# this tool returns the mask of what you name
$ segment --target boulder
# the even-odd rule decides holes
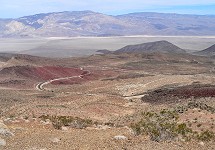
[[[7,136],[14,136],[14,135],[9,129],[3,122],[4,121],[0,121],[0,135]]]
[[[0,138],[0,146],[6,146],[6,141],[4,139]]]
[[[127,140],[127,137],[120,135],[116,136],[114,136],[114,139],[117,140]]]

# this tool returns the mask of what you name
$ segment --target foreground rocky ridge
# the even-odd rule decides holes
[[[94,55],[82,58],[71,58],[53,59],[37,57],[31,57],[27,55],[2,55],[1,59],[0,82],[0,114],[2,122],[0,124],[0,144],[2,149],[10,150],[21,149],[31,150],[38,149],[110,149],[171,149],[212,150],[214,147],[214,134],[215,114],[214,116],[215,100],[214,96],[215,82],[214,59],[210,57],[198,56],[185,53],[167,53],[157,52],[145,53],[120,53],[116,54],[112,53]],[[40,83],[45,83],[41,89],[37,88]],[[152,116],[147,118],[147,115]]]

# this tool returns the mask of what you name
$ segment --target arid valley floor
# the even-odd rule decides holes
[[[99,54],[82,57],[53,58],[33,56],[25,54],[18,54],[0,53],[0,113],[1,117],[0,124],[0,149],[9,150],[79,150],[83,150],[87,149],[91,150],[110,149],[117,150],[121,149],[128,150],[149,150],[153,149],[158,150],[210,150],[215,149],[215,142],[214,138],[215,128],[215,56],[199,56],[188,53],[160,52],[149,52],[145,51],[140,53],[127,52]],[[196,38],[186,45],[195,45]],[[210,43],[208,47],[212,45],[214,39],[209,39]],[[207,48],[206,44],[201,49]]]

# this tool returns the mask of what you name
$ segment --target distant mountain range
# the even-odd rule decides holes
[[[141,35],[215,35],[215,16],[205,15],[187,15],[175,14],[153,13],[149,13],[145,12],[141,13],[134,13],[122,15],[114,16],[107,15],[100,13],[89,11],[75,11],[73,12],[59,12],[40,14],[13,19],[0,19],[0,37],[51,37],[74,36],[106,36]]]

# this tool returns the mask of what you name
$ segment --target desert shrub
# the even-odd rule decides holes
[[[176,137],[177,136],[175,127],[177,126],[176,121],[178,118],[178,116],[176,112],[163,109],[160,113],[151,112],[147,112],[142,114],[143,115],[142,120],[136,123],[131,125],[131,127],[137,135],[142,134],[146,134],[150,136],[151,140],[156,141],[163,141],[172,139]]]
[[[16,117],[15,114],[11,114],[10,113],[9,118],[14,119]]]
[[[203,125],[201,124],[197,124],[197,127],[201,127]]]
[[[78,117],[66,116],[55,116],[43,115],[38,118],[40,118],[44,121],[46,121],[48,118],[52,123],[53,127],[56,129],[61,129],[62,126],[70,126],[74,128],[81,128],[81,129],[93,124],[92,120],[88,119],[83,119]]]
[[[24,116],[24,118],[26,121],[29,117],[28,116]]]
[[[215,138],[215,134],[211,131],[208,130],[204,131],[197,135],[197,139],[201,141],[210,141],[214,139]]]
[[[187,127],[188,126],[184,123],[180,123],[182,124],[177,124],[177,126],[175,126],[175,131],[177,135],[178,136],[187,141],[191,140],[194,136],[196,133],[194,132],[193,131],[191,128]]]
[[[198,102],[189,102],[187,107],[191,109],[195,108],[199,108],[201,110],[205,110],[212,113],[215,113],[215,108],[207,105],[207,104],[202,103]]]
[[[177,133],[182,135],[184,136],[188,133],[193,131],[190,129],[190,127],[189,129],[185,123],[181,123],[183,124],[178,124],[175,130],[176,130]]]
[[[53,120],[52,123],[53,127],[58,130],[62,129],[63,123],[57,120]]]
[[[183,113],[187,111],[189,109],[187,107],[183,106],[179,106],[174,110],[179,113]]]
[[[43,115],[39,117],[41,120],[45,121],[51,117],[48,115]]]
[[[32,114],[32,118],[36,118],[36,116],[33,112]]]
[[[114,127],[115,125],[115,124],[111,122],[107,122],[103,124],[109,126]]]
[[[86,128],[88,126],[93,124],[92,120],[88,119],[82,119],[77,117],[73,120],[75,121],[72,121],[70,126],[74,128],[80,128],[78,129]]]
[[[74,118],[70,116],[58,116],[56,117],[57,121],[61,122],[63,125],[64,126],[70,126],[70,125],[74,120]]]

